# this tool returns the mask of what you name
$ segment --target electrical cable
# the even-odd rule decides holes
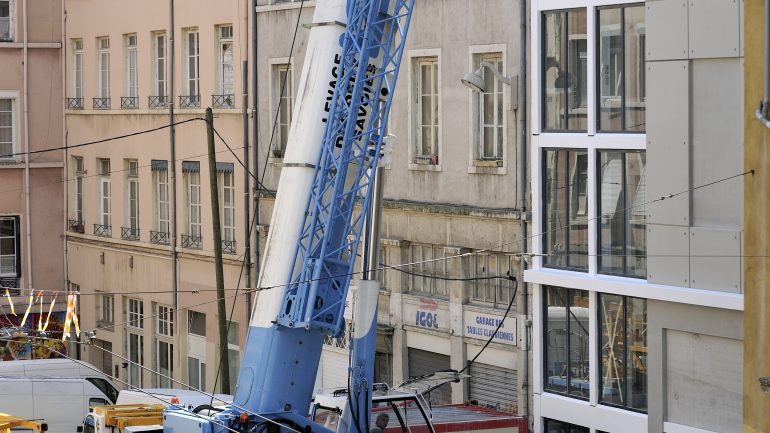
[[[19,152],[0,155],[0,158],[6,158],[24,155],[38,154],[43,153],[62,150],[66,150],[103,143],[116,140],[127,138],[166,129],[172,126],[175,126],[196,121],[205,121],[205,119],[200,117],[196,117],[169,124],[165,124],[158,127],[137,131],[130,133],[78,144],[62,146],[26,152]]]

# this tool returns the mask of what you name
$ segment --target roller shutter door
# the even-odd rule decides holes
[[[450,368],[450,360],[449,356],[439,354],[418,349],[408,348],[408,365],[410,378],[416,377],[442,370],[446,370]],[[430,402],[435,405],[451,404],[451,387],[448,383],[431,392]]]
[[[469,369],[469,392],[470,400],[477,401],[479,405],[490,407],[502,411],[514,413],[517,411],[517,398],[518,394],[517,379],[517,373],[515,370],[507,369],[485,364],[474,362]]]
[[[347,387],[348,366],[349,361],[347,352],[338,350],[323,348],[316,385],[317,388],[343,388]]]

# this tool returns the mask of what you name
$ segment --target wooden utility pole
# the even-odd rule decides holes
[[[216,159],[213,122],[213,113],[211,108],[206,108],[206,115],[210,188],[215,258],[216,291],[217,295],[220,358],[221,388],[222,394],[230,394],[229,361],[228,357],[227,320],[223,275],[222,247],[220,213],[216,165]]]

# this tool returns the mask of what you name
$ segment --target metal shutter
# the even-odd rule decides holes
[[[319,368],[319,373],[320,383],[316,382],[319,388],[343,388],[347,387],[348,371],[348,367],[349,361],[347,352],[324,348],[322,351],[321,362]]]
[[[518,394],[517,381],[517,373],[515,370],[507,369],[485,364],[474,362],[469,369],[469,390],[470,400],[477,401],[479,405],[490,407],[499,410],[513,413],[517,413],[517,398]]]
[[[408,365],[410,378],[416,377],[442,370],[446,370],[450,368],[450,360],[449,356],[439,354],[418,349],[408,348]],[[431,404],[436,405],[451,404],[451,387],[448,383],[431,392],[430,400]]]

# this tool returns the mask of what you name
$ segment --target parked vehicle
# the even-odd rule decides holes
[[[52,433],[75,433],[79,430],[90,406],[97,406],[115,403],[116,393],[110,395],[109,391],[115,389],[104,378],[90,377],[18,376],[14,377],[0,377],[0,412],[12,414],[18,418],[43,422],[48,425],[48,431]]]
[[[39,376],[62,377],[77,377],[87,379],[103,392],[109,399],[109,403],[115,403],[118,396],[118,390],[113,384],[108,377],[93,366],[82,361],[76,362],[69,359],[39,359],[35,360],[22,360],[6,361],[0,362],[0,377],[22,377]]]

